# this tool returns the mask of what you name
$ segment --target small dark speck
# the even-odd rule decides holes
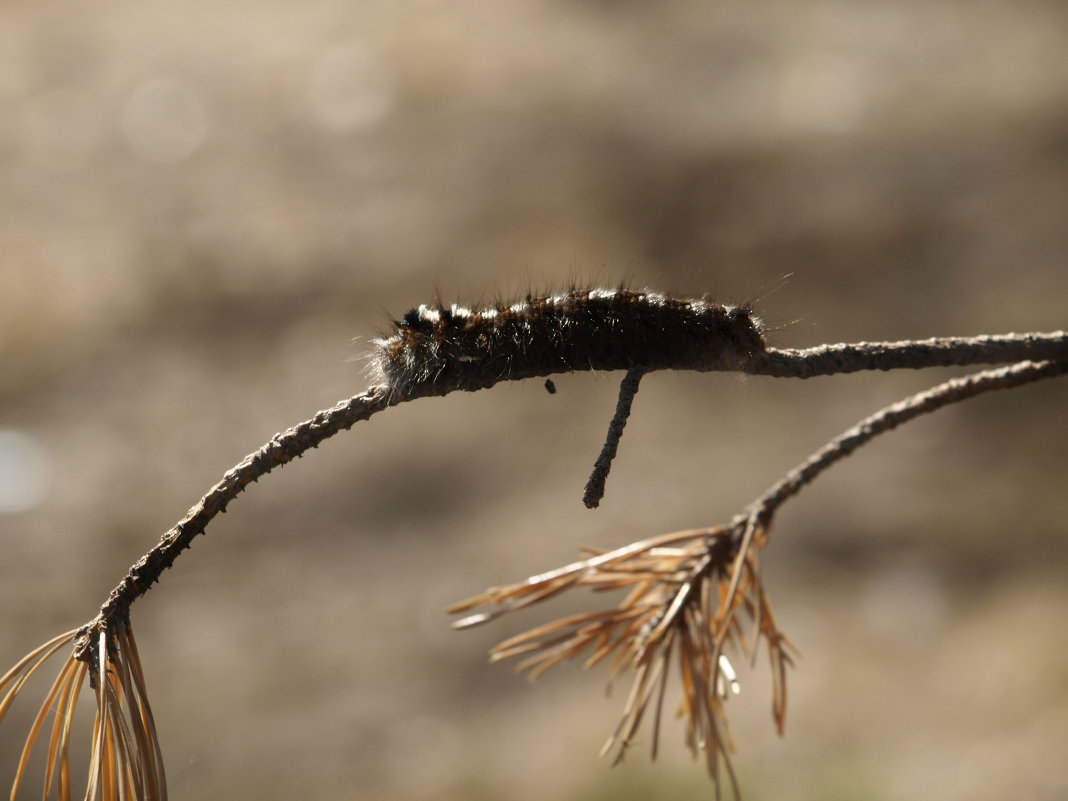
[[[545,388],[549,394],[556,394],[556,387],[554,383],[551,379],[546,379],[544,384]]]

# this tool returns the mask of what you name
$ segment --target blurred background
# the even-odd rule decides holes
[[[585,281],[756,302],[776,346],[1066,328],[1068,324],[1068,6],[1062,2],[553,2],[191,2],[5,3],[0,15],[0,424],[0,667],[92,615],[126,570],[231,466],[275,433],[364,388],[368,342],[408,308],[438,298],[476,303]],[[961,370],[793,380],[657,373],[644,381],[600,510],[588,512],[579,500],[614,407],[619,375],[563,375],[552,397],[535,381],[404,405],[358,426],[246,492],[133,610],[174,799],[709,799],[713,789],[668,715],[658,765],[647,764],[647,732],[620,769],[596,758],[623,705],[625,687],[605,698],[606,674],[564,665],[533,685],[484,657],[491,644],[541,621],[610,600],[581,596],[473,631],[451,633],[443,607],[460,598],[573,560],[578,544],[610,548],[662,532],[725,521],[823,442],[874,410]],[[783,509],[765,558],[767,587],[784,629],[804,654],[792,676],[786,738],[773,733],[766,665],[742,671],[743,693],[731,703],[739,773],[747,799],[1062,799],[1068,796],[1068,618],[1065,384],[1062,379],[954,406],[873,443]],[[7,783],[48,676],[0,726],[0,784]]]

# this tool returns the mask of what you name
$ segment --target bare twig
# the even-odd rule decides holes
[[[206,527],[215,516],[226,511],[226,506],[249,485],[276,468],[291,461],[335,434],[389,406],[390,402],[379,388],[373,388],[331,408],[318,412],[314,417],[274,437],[227,472],[223,477],[182,520],[165,533],[158,544],[133,565],[122,581],[110,594],[96,617],[80,630],[76,656],[86,661],[95,645],[96,632],[111,629],[112,622],[126,616],[132,603],[149,589],[160,576]]]
[[[1049,333],[1010,334],[994,336],[932,338],[927,340],[824,345],[804,350],[768,349],[764,354],[755,356],[741,371],[750,373],[779,377],[805,378],[862,371],[902,369],[921,369],[940,366],[967,366],[981,364],[1001,364],[1026,360],[1068,360],[1068,332],[1057,331]]]
[[[984,371],[961,378],[953,379],[887,407],[860,422],[834,439],[781,479],[750,506],[751,511],[741,516],[760,526],[768,524],[778,507],[822,472],[875,437],[921,415],[992,390],[1009,389],[1068,372],[1068,361],[1051,361],[1037,362],[1025,361],[1013,365]]]
[[[632,369],[627,372],[621,383],[616,410],[610,424],[604,445],[585,488],[583,502],[587,508],[596,508],[604,494],[606,481],[629,415],[644,371],[637,369]]]

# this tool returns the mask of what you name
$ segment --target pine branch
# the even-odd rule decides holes
[[[36,740],[53,714],[44,786],[46,798],[55,786],[60,798],[70,798],[69,750],[71,719],[84,680],[94,689],[97,709],[86,798],[167,798],[163,763],[130,620],[130,608],[250,483],[297,458],[330,437],[387,408],[416,399],[487,388],[502,381],[588,370],[627,369],[608,436],[587,488],[586,503],[594,507],[601,495],[642,375],[662,369],[722,371],[800,378],[860,371],[959,365],[1019,363],[953,380],[883,410],[838,437],[780,480],[728,525],[659,536],[488,592],[455,606],[452,611],[482,610],[459,621],[458,628],[476,625],[579,586],[631,589],[624,603],[613,611],[575,616],[513,638],[494,649],[495,660],[525,654],[521,667],[535,675],[591,649],[588,666],[611,657],[614,674],[633,668],[637,677],[619,727],[606,746],[621,758],[650,708],[655,756],[666,675],[673,658],[682,673],[688,744],[704,754],[718,794],[723,770],[738,789],[727,755],[733,749],[723,702],[738,686],[724,647],[752,654],[765,641],[773,669],[773,710],[780,730],[785,719],[786,673],[794,648],[778,629],[760,578],[758,552],[767,542],[775,510],[818,475],[874,437],[920,415],[989,390],[1010,388],[1068,372],[1068,334],[1062,332],[823,346],[806,350],[767,349],[750,310],[619,290],[601,290],[525,302],[510,308],[516,319],[486,339],[437,340],[476,316],[464,308],[419,307],[397,323],[398,335],[381,343],[393,362],[381,373],[387,380],[279,434],[236,465],[130,569],[90,622],[35,649],[0,679],[0,721],[32,675],[57,653],[73,646],[33,723],[16,774],[11,798],[17,794]],[[517,322],[539,302],[537,326],[520,331]],[[562,316],[580,302],[593,312],[578,321]],[[581,342],[563,340],[571,325],[583,328]],[[497,313],[489,310],[479,323],[486,329]],[[620,314],[633,308],[634,318],[625,322]],[[528,347],[547,349],[540,355],[523,352]],[[450,356],[447,346],[468,348]]]

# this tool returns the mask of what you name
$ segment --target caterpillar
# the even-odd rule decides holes
[[[376,350],[371,357],[371,368],[378,381],[394,393],[434,393],[434,389],[482,389],[501,380],[515,380],[577,370],[668,369],[726,370],[765,350],[763,325],[748,305],[730,306],[699,299],[676,299],[656,292],[621,289],[572,289],[564,293],[475,309],[459,305],[421,305],[394,322],[393,334],[373,340]]]

